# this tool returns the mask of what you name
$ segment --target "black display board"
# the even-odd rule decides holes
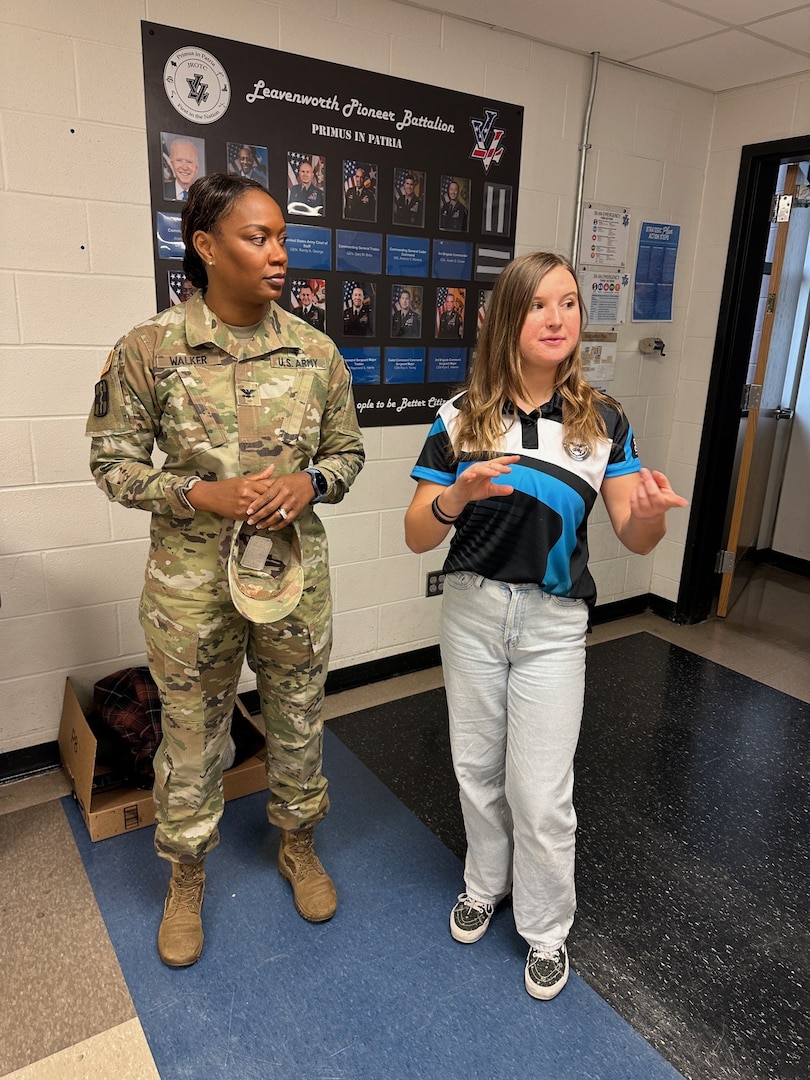
[[[189,291],[183,277],[180,217],[185,188],[197,177],[213,171],[243,172],[256,178],[281,205],[288,223],[289,273],[281,304],[331,335],[352,371],[359,416],[363,425],[426,423],[465,377],[492,284],[514,253],[523,110],[520,106],[185,30],[144,22],[142,26],[148,148],[158,309],[181,301]]]

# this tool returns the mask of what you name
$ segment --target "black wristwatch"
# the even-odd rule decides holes
[[[318,503],[324,499],[328,490],[328,482],[322,471],[311,467],[304,470],[311,476],[315,496],[311,502]]]

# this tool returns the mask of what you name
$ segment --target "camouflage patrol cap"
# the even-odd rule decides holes
[[[236,522],[232,538],[228,564],[228,577],[232,601],[237,610],[248,620],[255,623],[270,623],[278,621],[290,614],[299,602],[303,591],[304,573],[302,565],[301,542],[298,521],[293,521],[290,526],[278,531],[261,533],[261,536],[272,540],[272,547],[262,570],[251,569],[242,564],[241,559],[251,535],[243,532],[243,522]]]

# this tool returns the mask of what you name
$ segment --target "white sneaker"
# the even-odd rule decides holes
[[[462,892],[458,897],[458,901],[450,913],[450,932],[455,940],[465,943],[473,943],[479,940],[486,932],[494,911],[494,906]]]
[[[529,952],[525,968],[524,981],[527,992],[534,998],[542,1000],[551,1000],[563,989],[569,977],[569,963],[566,947],[564,943],[559,949],[549,952],[532,947]]]

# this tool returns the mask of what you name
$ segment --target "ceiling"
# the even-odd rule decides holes
[[[416,6],[464,18],[495,28],[513,31],[543,43],[587,55],[591,53],[716,93],[810,70],[810,4],[786,0],[609,0],[482,0],[408,0]]]

